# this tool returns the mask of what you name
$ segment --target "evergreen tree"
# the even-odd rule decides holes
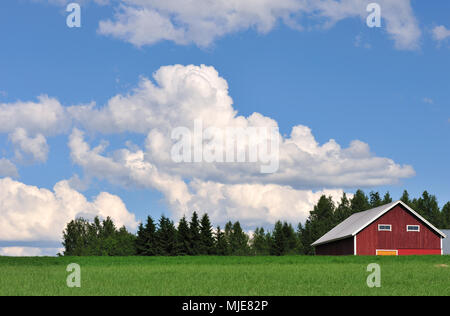
[[[299,243],[296,232],[295,231],[291,224],[290,224],[286,222],[283,225],[283,236],[284,234],[286,248],[284,253],[289,255],[293,255],[298,253],[299,249]]]
[[[132,256],[136,255],[137,251],[136,246],[136,236],[128,232],[124,226],[115,233],[114,242],[115,245],[109,255],[112,256]]]
[[[220,226],[218,226],[215,233],[215,250],[216,254],[222,256],[229,255],[230,253],[229,244],[228,246],[227,240],[225,236],[225,233],[221,230]]]
[[[342,222],[349,217],[352,213],[350,202],[345,192],[344,193],[340,202],[337,207],[335,211],[335,224],[338,224]]]
[[[379,192],[375,192],[374,191],[370,192],[370,208],[375,208],[380,206],[383,205],[383,202],[380,196]]]
[[[63,233],[63,246],[65,247],[64,256],[131,256],[136,254],[135,244],[136,244],[135,236],[127,231],[125,227],[117,230],[113,222],[109,217],[102,222],[96,217],[93,223],[81,218],[72,221],[68,223]]]
[[[388,190],[384,196],[382,203],[383,205],[388,204],[393,202],[392,198]]]
[[[248,243],[249,239],[246,233],[243,231],[239,222],[237,222],[233,224],[230,239],[230,246],[232,255],[241,256],[248,255],[250,251]]]
[[[156,226],[152,218],[149,215],[145,226],[141,223],[138,229],[137,237],[136,242],[136,247],[138,255],[145,256],[153,256],[157,255],[158,251],[158,243],[156,231]]]
[[[190,255],[199,255],[201,252],[201,244],[200,229],[200,225],[198,215],[194,210],[189,227],[190,231],[191,243],[191,251]]]
[[[441,213],[442,219],[442,228],[445,229],[450,229],[450,202],[449,202],[443,206]],[[450,238],[450,236],[446,236],[449,238]]]
[[[303,247],[305,253],[310,255],[314,254],[314,249],[311,244],[322,236],[327,232],[333,228],[336,224],[334,216],[335,207],[331,197],[322,196],[314,207],[314,210],[310,212],[310,215],[307,220],[304,227],[301,232],[301,243]]]
[[[215,253],[214,244],[214,240],[213,236],[211,223],[208,215],[205,213],[202,217],[200,223],[200,245],[201,243],[200,252],[203,255],[211,255]]]
[[[192,246],[191,233],[185,216],[182,217],[180,221],[178,227],[178,232],[177,236],[178,240],[179,252],[180,255],[189,255],[193,254],[191,247]]]
[[[270,235],[265,233],[264,228],[259,228],[257,227],[252,237],[251,242],[251,248],[252,254],[257,255],[269,255],[271,246],[270,243]]]
[[[399,199],[407,205],[411,207],[413,206],[411,201],[410,198],[409,194],[407,190],[404,190],[404,191],[401,198]]]
[[[437,227],[442,226],[440,210],[438,204],[436,197],[434,195],[430,195],[427,191],[424,191],[422,195],[419,199],[414,199],[412,203],[415,210],[419,212],[419,214],[423,217],[433,225]]]
[[[157,232],[158,246],[158,255],[167,256],[174,256],[178,255],[179,251],[176,228],[171,220],[164,216],[161,216],[159,223],[159,228]]]
[[[368,200],[368,198],[362,190],[357,190],[357,191],[351,200],[351,210],[352,214],[364,211],[370,209],[370,204]]]
[[[283,233],[283,225],[280,220],[275,223],[274,229],[272,235],[272,239],[273,241],[271,249],[271,255],[280,256],[284,255],[287,247],[287,243],[285,237]]]
[[[300,222],[297,227],[297,231],[298,249],[298,253],[301,254],[305,254],[305,248],[303,244],[302,231],[303,233],[303,226]]]

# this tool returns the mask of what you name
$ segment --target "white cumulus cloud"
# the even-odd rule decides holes
[[[46,162],[49,149],[46,139],[42,134],[38,134],[34,137],[30,137],[25,129],[21,128],[17,128],[9,137],[10,141],[14,144],[15,148],[16,158],[20,160],[25,159],[29,157],[32,161],[41,162]]]
[[[371,187],[396,183],[415,174],[412,166],[400,164],[389,158],[377,156],[364,141],[355,140],[345,147],[333,139],[321,144],[317,141],[310,127],[303,125],[294,126],[288,136],[276,134],[279,144],[277,172],[266,174],[260,172],[261,162],[230,163],[220,162],[175,163],[170,151],[177,141],[171,137],[175,128],[183,127],[190,131],[194,129],[194,122],[200,120],[204,129],[211,128],[203,147],[210,150],[212,144],[218,144],[223,131],[229,128],[278,128],[278,122],[260,113],[254,113],[246,117],[239,114],[228,91],[228,83],[214,67],[173,65],[161,67],[151,79],[142,78],[138,86],[128,94],[113,96],[104,106],[86,105],[63,106],[55,99],[41,96],[37,102],[20,102],[0,105],[0,132],[8,133],[19,155],[24,153],[38,160],[44,160],[48,150],[44,137],[65,133],[71,130],[69,145],[72,161],[83,169],[86,179],[97,178],[125,188],[136,187],[160,191],[175,217],[197,210],[211,213],[217,224],[226,218],[237,218],[239,211],[245,225],[271,222],[278,218],[303,221],[322,192],[338,198],[345,188]],[[24,227],[10,221],[2,222],[6,227],[0,229],[0,240],[4,231],[20,240],[42,236],[58,227],[60,231],[67,221],[81,212],[89,214],[114,215],[119,224],[133,221],[120,199],[103,192],[92,203],[70,186],[72,180],[58,183],[52,192],[9,180],[3,180],[4,189],[0,193],[6,203],[0,212],[8,212],[5,218],[15,217]],[[129,133],[146,136],[144,144],[134,144],[128,140],[123,148],[112,151],[108,149],[108,136]],[[92,146],[85,138],[86,132],[104,139]],[[4,169],[12,176],[13,170],[6,160]],[[244,145],[249,145],[250,139],[244,138]],[[33,194],[18,194],[21,192],[33,192]]]
[[[149,45],[165,40],[171,41],[183,45],[193,43],[200,46],[209,46],[218,38],[231,33],[253,29],[260,33],[267,33],[274,29],[278,23],[283,23],[298,30],[303,30],[306,23],[315,25],[319,27],[330,27],[345,19],[352,18],[360,18],[364,24],[369,13],[366,11],[367,5],[374,1],[364,0],[280,0],[276,1],[266,0],[193,0],[189,1],[167,0],[126,0],[121,2],[119,8],[114,17],[100,22],[99,33],[116,37],[138,46]],[[382,10],[382,17],[386,23],[386,31],[395,42],[395,46],[399,49],[418,49],[421,32],[412,9],[410,0],[378,0]]]
[[[436,27],[432,30],[433,36],[433,38],[437,41],[442,41],[448,39],[446,38],[450,38],[450,30],[445,27],[446,26],[441,25]]]
[[[124,225],[130,229],[135,229],[137,225],[134,215],[127,210],[125,205],[119,197],[104,192],[99,194],[91,203],[81,194],[70,187],[67,181],[61,181],[54,186],[53,191],[29,185],[4,177],[0,182],[0,241],[61,241],[62,233],[67,223],[78,216],[91,217],[99,216],[103,218],[110,216],[118,226]]]

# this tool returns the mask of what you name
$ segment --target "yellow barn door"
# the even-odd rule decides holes
[[[397,256],[398,254],[398,250],[376,250],[376,255],[381,256]]]

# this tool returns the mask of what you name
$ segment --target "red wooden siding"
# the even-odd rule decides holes
[[[351,238],[348,238],[333,242],[326,244],[316,246],[315,249],[316,255],[354,255],[354,237],[349,237]]]
[[[376,249],[399,250],[399,255],[416,254],[441,254],[440,250],[441,246],[440,236],[431,230],[418,219],[409,212],[402,205],[398,205],[357,234],[357,255],[376,255]],[[388,224],[392,225],[392,232],[378,231],[378,224]],[[420,225],[420,232],[407,232],[406,225]]]

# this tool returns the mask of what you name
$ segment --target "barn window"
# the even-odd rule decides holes
[[[392,231],[392,225],[388,224],[379,224],[378,227],[378,231]]]
[[[420,226],[418,225],[407,225],[407,231],[410,232],[420,232]]]

